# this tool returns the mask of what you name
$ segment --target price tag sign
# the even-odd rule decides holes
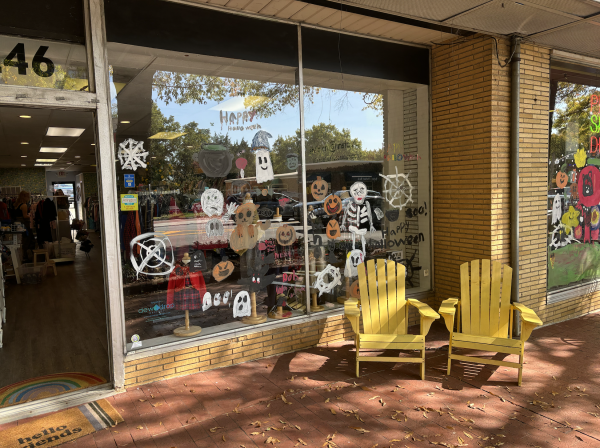
[[[124,211],[137,211],[138,209],[138,195],[136,194],[122,194],[120,195],[121,199],[121,210]]]
[[[124,174],[124,178],[125,188],[134,188],[135,180],[135,175],[133,174]]]

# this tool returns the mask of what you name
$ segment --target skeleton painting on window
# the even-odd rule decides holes
[[[357,266],[362,263],[363,263],[364,259],[364,254],[360,249],[355,249],[347,253],[347,258],[344,272],[344,276],[350,278],[358,276]]]
[[[362,182],[355,182],[350,188],[350,194],[352,198],[350,204],[346,207],[340,228],[344,232],[347,228],[352,234],[353,249],[356,249],[356,237],[359,236],[361,240],[363,253],[366,253],[366,240],[365,236],[367,231],[374,232],[373,220],[370,203],[366,201],[367,191],[366,185]]]

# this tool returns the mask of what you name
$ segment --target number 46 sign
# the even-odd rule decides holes
[[[44,56],[49,47],[40,45],[32,60],[32,69],[35,74],[41,77],[49,77],[53,75],[55,70],[54,62]],[[6,67],[17,67],[19,75],[26,75],[29,65],[26,61],[25,52],[25,47],[24,43],[18,43],[4,59],[2,64]],[[42,69],[42,64],[45,64],[45,69]],[[0,74],[2,71],[2,67],[0,67]]]

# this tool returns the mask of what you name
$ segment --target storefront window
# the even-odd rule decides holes
[[[572,73],[557,69],[553,71],[553,78],[559,79],[552,84],[554,106],[551,111],[551,130],[549,154],[548,187],[548,290],[552,291],[600,279],[600,205],[600,144],[600,91],[593,75],[584,70]]]

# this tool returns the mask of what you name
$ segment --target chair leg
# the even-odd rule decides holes
[[[355,344],[356,348],[356,376],[358,379],[360,375],[359,372],[359,340],[357,335]]]
[[[450,337],[448,353],[448,360],[447,375],[450,375],[451,371],[451,363],[452,345],[452,334]]]
[[[522,384],[523,363],[524,361],[524,346],[523,348],[522,346],[520,355],[519,360],[520,367],[518,369],[518,386],[521,386]]]
[[[421,373],[421,380],[425,380],[425,348],[423,348],[421,352],[422,360],[421,367],[420,365]]]

